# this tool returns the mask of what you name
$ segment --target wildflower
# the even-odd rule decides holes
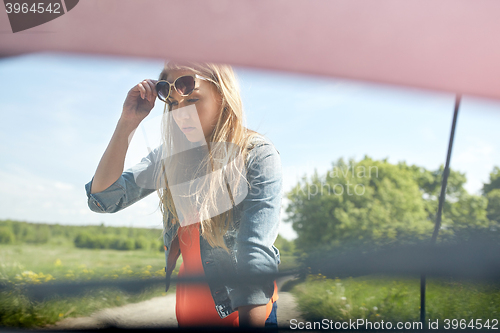
[[[375,305],[373,308],[374,311],[377,311],[378,309]]]
[[[341,297],[342,302],[343,301],[346,301],[346,297]]]
[[[57,259],[54,264],[56,267],[61,267],[62,265],[62,261],[59,259]]]

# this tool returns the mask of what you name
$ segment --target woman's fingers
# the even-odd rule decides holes
[[[145,79],[134,86],[130,89],[124,102],[122,116],[128,119],[135,121],[140,121],[148,115],[154,106],[156,99],[155,80]]]
[[[148,84],[150,85],[152,93],[152,97],[155,98],[156,98],[157,94],[155,87],[157,81],[155,80],[148,79]]]
[[[146,95],[146,90],[142,82],[137,85],[138,88],[142,99],[144,99]]]
[[[151,102],[152,101],[156,98],[157,93],[156,92],[155,85],[157,81],[157,80],[146,79],[142,81],[137,85],[142,99],[146,99]]]
[[[146,92],[145,94],[145,98],[149,101],[151,101],[153,94],[153,93],[149,84],[148,80],[143,80],[141,83],[143,87],[144,87]]]

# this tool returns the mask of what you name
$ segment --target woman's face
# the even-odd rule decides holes
[[[212,133],[216,125],[221,107],[221,97],[217,90],[215,84],[210,81],[196,78],[196,86],[193,92],[187,96],[181,96],[173,87],[167,102],[171,105],[172,114],[176,124],[190,142],[198,142],[202,141],[206,142]],[[179,76],[195,74],[187,70],[174,70],[169,72],[168,77],[165,79],[172,84]]]

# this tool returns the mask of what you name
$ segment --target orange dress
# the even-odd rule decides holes
[[[186,326],[204,326],[208,325],[227,326],[239,326],[239,321],[238,310],[221,319],[215,308],[215,304],[211,294],[210,289],[207,283],[197,284],[184,284],[178,283],[176,287],[176,315],[179,327]],[[200,252],[199,233],[199,223],[194,224],[179,228],[178,234],[181,253],[183,258],[183,262],[180,267],[178,276],[204,275]],[[272,297],[266,307],[266,319],[272,311],[272,303],[278,299],[276,282],[274,282],[274,292]]]

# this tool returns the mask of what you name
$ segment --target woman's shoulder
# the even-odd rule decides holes
[[[249,149],[247,157],[247,167],[249,167],[255,163],[260,163],[265,162],[275,164],[280,160],[280,155],[278,150],[273,143],[268,137],[264,135],[259,133],[255,133],[250,139],[248,144],[247,149]]]
[[[262,147],[275,150],[279,155],[279,152],[271,140],[266,136],[262,134],[255,132],[253,132],[251,137],[247,148],[250,150],[252,150],[258,147]]]

